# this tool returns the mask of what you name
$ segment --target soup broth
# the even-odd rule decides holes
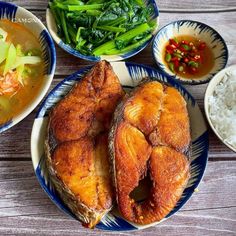
[[[0,125],[5,123],[10,120],[21,112],[32,102],[39,92],[44,79],[44,64],[42,59],[40,63],[34,64],[24,65],[24,70],[22,73],[25,77],[19,82],[16,78],[17,73],[16,70],[12,70],[7,74],[4,75],[3,70],[4,66],[0,63]],[[0,28],[7,32],[6,42],[12,43],[14,46],[19,45],[21,46],[21,51],[26,55],[30,55],[37,56],[42,58],[42,54],[40,49],[40,45],[37,39],[27,28],[20,24],[12,22],[8,20],[0,20]],[[9,85],[9,90],[4,90],[2,89]]]

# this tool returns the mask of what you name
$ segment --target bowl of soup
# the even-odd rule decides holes
[[[54,44],[46,28],[38,18],[30,12],[23,8],[9,3],[0,2],[0,133],[8,129],[18,123],[34,110],[34,109],[40,102],[48,90],[54,76],[56,61],[56,56]]]
[[[171,23],[161,28],[155,37],[153,43],[153,55],[159,69],[182,83],[189,84],[200,84],[209,82],[214,76],[226,66],[228,58],[228,50],[225,41],[218,32],[211,27],[203,23],[190,20],[180,20]]]

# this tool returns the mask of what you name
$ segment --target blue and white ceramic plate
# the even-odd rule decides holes
[[[200,182],[203,176],[204,171],[206,167],[208,155],[208,131],[202,114],[196,102],[186,89],[172,79],[161,72],[149,67],[142,65],[124,62],[115,62],[111,64],[115,72],[119,78],[122,85],[126,88],[134,87],[139,84],[142,78],[147,76],[156,78],[157,80],[167,82],[178,89],[184,97],[187,103],[187,108],[189,113],[190,119],[192,146],[192,154],[190,159],[191,163],[191,177],[185,190],[181,198],[175,208],[163,220],[167,219],[179,210],[186,202],[190,198]],[[67,94],[72,87],[91,67],[89,67],[78,71],[65,79],[54,88],[49,94],[41,106],[34,122],[31,139],[31,152],[34,169],[37,177],[42,187],[54,203],[62,210],[73,217],[73,215],[67,207],[61,200],[50,183],[45,166],[45,162],[44,145],[49,112],[56,103]],[[122,218],[117,209],[116,208],[106,215],[96,227],[103,230],[120,231],[136,230],[146,228],[157,224],[161,222],[143,226],[131,223]]]
[[[226,44],[224,40],[219,33],[209,26],[203,23],[195,21],[189,20],[180,20],[171,23],[165,26],[159,30],[153,41],[153,55],[156,62],[158,66],[162,71],[178,80],[182,83],[191,84],[200,84],[209,82],[211,78],[225,67],[227,63],[228,57],[228,50]],[[205,42],[210,48],[213,54],[214,58],[214,65],[210,72],[206,75],[198,78],[192,79],[181,78],[180,76],[176,75],[169,69],[164,60],[163,54],[165,49],[166,44],[169,39],[180,36],[181,35],[187,35],[195,37]]]
[[[30,12],[23,8],[12,4],[0,1],[0,19],[7,19],[11,21],[19,23],[23,25],[27,28],[38,38],[43,54],[44,66],[45,64],[44,73],[44,79],[39,93],[23,111],[18,115],[14,117],[6,123],[0,126],[0,133],[10,128],[15,125],[22,120],[29,114],[30,114],[43,98],[48,90],[53,78],[55,70],[56,62],[56,54],[54,44],[51,37],[48,32],[46,28],[40,20],[34,15]]]
[[[46,12],[46,18],[47,26],[51,35],[54,40],[62,49],[75,56],[89,61],[95,61],[106,60],[111,62],[112,61],[118,61],[126,59],[135,55],[141,51],[151,42],[153,37],[146,42],[142,45],[137,48],[132,50],[132,51],[122,54],[116,55],[111,55],[93,56],[89,56],[81,54],[80,52],[68,45],[64,43],[57,33],[57,27],[53,16],[49,8],[48,8]],[[156,21],[156,28],[153,30],[152,35],[154,36],[157,32],[159,20],[159,13],[157,5],[156,0],[144,0],[145,3],[148,7],[148,5],[152,5],[154,7],[154,11],[152,17],[152,19]]]

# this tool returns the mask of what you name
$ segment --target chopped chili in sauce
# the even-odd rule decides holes
[[[205,42],[191,36],[180,36],[175,38],[170,39],[165,47],[164,58],[169,68],[172,72],[185,78],[195,78],[203,76],[210,72],[213,67],[214,63],[214,58],[213,54],[211,50]]]

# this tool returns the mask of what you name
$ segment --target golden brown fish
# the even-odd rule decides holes
[[[91,228],[95,226],[106,213],[112,208],[113,202],[113,192],[109,170],[108,153],[108,139],[107,135],[113,113],[118,102],[120,101],[124,94],[123,90],[117,77],[114,73],[110,64],[104,60],[95,65],[85,77],[75,85],[68,95],[59,102],[51,112],[49,116],[48,135],[46,143],[47,163],[50,176],[60,196],[65,203],[83,224]]]
[[[117,107],[109,137],[109,143],[113,168],[113,173],[117,200],[119,209],[124,218],[132,222],[140,224],[148,224],[162,219],[173,209],[180,198],[187,183],[190,175],[188,159],[184,153],[188,151],[190,143],[190,133],[188,113],[185,100],[176,89],[162,84],[156,81],[143,83],[128,97]],[[134,190],[145,176],[149,176],[152,183],[147,199],[140,203],[131,197]]]

